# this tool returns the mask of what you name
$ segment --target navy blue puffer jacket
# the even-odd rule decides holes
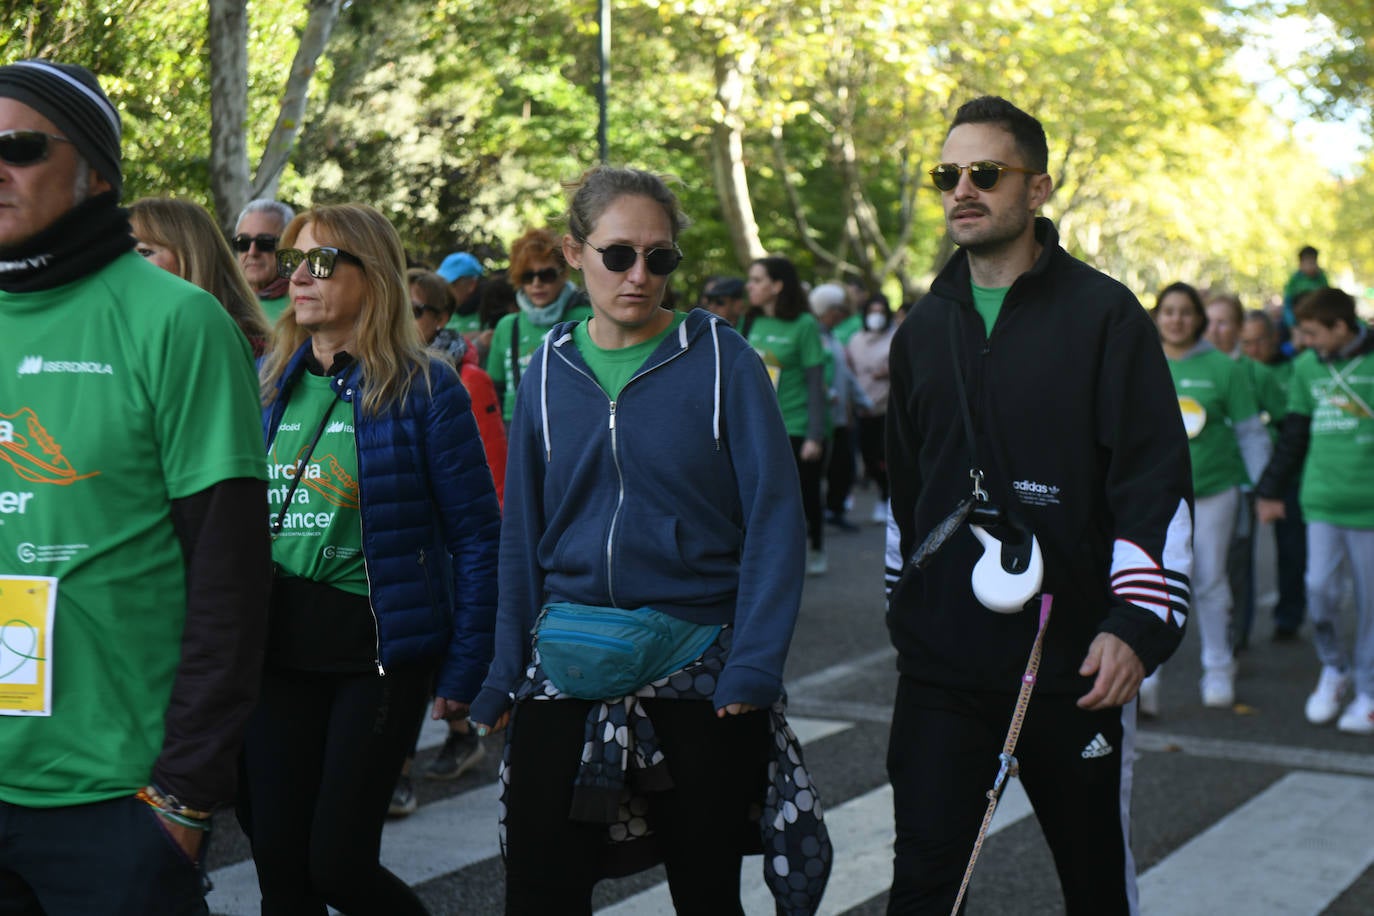
[[[377,416],[364,415],[361,408],[362,366],[355,362],[332,381],[337,397],[352,405],[359,466],[359,492],[363,549],[378,634],[379,668],[440,662],[436,695],[467,703],[476,695],[492,657],[500,512],[468,396],[454,371],[440,360],[431,360],[430,383],[417,379],[404,402]],[[287,365],[272,403],[263,410],[264,440],[269,447],[311,349],[307,340]]]

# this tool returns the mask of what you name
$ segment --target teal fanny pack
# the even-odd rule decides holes
[[[700,656],[715,640],[722,626],[694,624],[646,607],[632,610],[559,602],[546,605],[535,626],[534,639],[544,674],[561,693],[583,699],[609,699],[624,696],[683,667]]]

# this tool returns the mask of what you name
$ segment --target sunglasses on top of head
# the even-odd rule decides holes
[[[278,276],[282,278],[290,278],[304,261],[311,276],[316,279],[327,279],[331,277],[339,260],[353,263],[360,268],[364,266],[362,260],[353,254],[335,247],[324,246],[310,249],[307,253],[295,248],[279,249],[276,254]]]
[[[941,163],[929,170],[929,174],[935,187],[942,192],[953,191],[958,184],[962,173],[967,169],[971,181],[978,190],[991,191],[997,185],[1004,171],[1016,172],[1030,175],[1041,174],[1035,170],[1012,166],[986,160],[974,162],[964,166],[953,163]]]
[[[550,284],[556,281],[560,275],[559,269],[555,267],[548,267],[535,271],[525,271],[520,276],[520,281],[522,285],[527,285],[537,280],[544,284]]]
[[[270,254],[275,251],[279,240],[279,236],[268,234],[260,234],[256,235],[238,234],[231,239],[231,245],[236,252],[247,253],[255,244],[260,252]]]
[[[604,247],[599,247],[582,238],[581,242],[601,254],[603,264],[607,270],[618,273],[629,271],[639,256],[640,250],[626,244],[615,244]],[[644,250],[643,255],[648,272],[657,276],[666,276],[674,272],[684,258],[680,249],[675,245],[670,248],[655,248]]]
[[[8,130],[0,132],[0,159],[8,165],[22,167],[36,164],[46,160],[51,152],[52,142],[73,143],[67,138],[36,130]]]

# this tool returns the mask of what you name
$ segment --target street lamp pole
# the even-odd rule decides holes
[[[598,135],[599,157],[602,164],[606,164],[608,160],[608,91],[610,80],[611,0],[598,0],[599,30],[600,79],[598,86],[598,100],[599,116]]]

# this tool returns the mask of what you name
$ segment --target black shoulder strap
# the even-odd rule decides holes
[[[517,390],[520,382],[519,340],[520,324],[520,316],[518,311],[512,324],[512,329],[510,355],[512,367],[512,391]]]
[[[960,357],[962,346],[959,332],[961,321],[960,307],[955,305],[949,321],[951,354],[954,365],[955,380],[961,408],[961,413],[970,455],[970,476],[975,480],[975,489],[981,489],[982,471],[976,456],[976,440]]]

